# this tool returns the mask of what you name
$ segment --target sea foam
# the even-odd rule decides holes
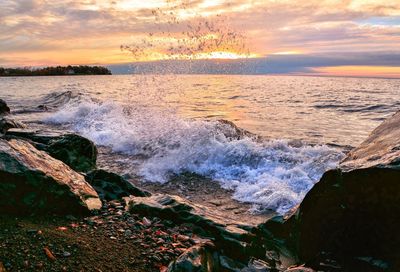
[[[239,201],[252,203],[254,212],[273,210],[283,214],[299,203],[327,169],[334,168],[343,155],[339,150],[323,145],[312,145],[284,140],[261,140],[252,136],[230,137],[237,131],[229,123],[205,120],[192,120],[181,118],[171,110],[162,110],[143,105],[130,106],[111,102],[99,102],[78,100],[69,102],[45,120],[46,122],[65,125],[94,141],[98,145],[110,147],[113,151],[125,154],[133,158],[138,154],[142,159],[137,173],[150,182],[168,182],[170,176],[188,171],[211,178],[219,182],[224,188],[233,190],[233,198]]]

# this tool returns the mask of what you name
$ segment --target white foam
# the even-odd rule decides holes
[[[98,103],[90,101],[68,103],[45,121],[53,123],[70,125],[73,129],[92,140],[97,144],[111,147],[113,151],[120,152],[130,155],[143,155],[146,159],[141,163],[139,174],[149,181],[158,182],[167,182],[171,174],[177,174],[187,171],[206,176],[219,181],[223,187],[234,190],[234,198],[240,201],[253,203],[255,212],[271,209],[283,214],[302,200],[304,196],[319,179],[326,170],[335,167],[343,155],[340,151],[321,145],[314,146],[303,144],[292,145],[289,141],[282,140],[260,141],[247,137],[239,139],[231,139],[225,136],[228,131],[231,135],[235,130],[229,125],[214,121],[185,120],[168,111],[137,106],[131,107],[114,103]]]

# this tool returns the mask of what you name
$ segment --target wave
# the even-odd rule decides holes
[[[388,104],[382,104],[366,105],[346,104],[343,103],[339,104],[329,103],[325,103],[327,104],[317,104],[313,106],[314,108],[319,109],[334,109],[338,111],[350,113],[358,113],[356,112],[365,113],[369,112],[382,113],[393,112],[399,105],[400,103]]]
[[[70,91],[63,91],[61,92],[54,92],[35,99],[31,99],[28,101],[23,101],[19,103],[16,107],[17,109],[12,112],[15,114],[22,114],[39,112],[56,110],[56,109],[65,105],[71,101],[75,100],[79,101],[81,94],[76,92]]]
[[[66,104],[72,100],[74,99],[78,99],[81,95],[81,94],[76,92],[70,91],[64,91],[62,92],[54,92],[46,95],[41,99],[40,104],[50,108],[57,108]]]
[[[285,140],[264,140],[237,127],[229,121],[215,120],[211,121],[182,119],[174,112],[136,104],[132,106],[109,102],[80,101],[68,103],[44,121],[51,123],[66,125],[100,145],[110,147],[113,151],[125,154],[131,158],[132,163],[139,164],[138,173],[145,179],[152,182],[167,182],[172,175],[191,172],[208,177],[219,182],[223,188],[233,190],[233,197],[239,201],[252,203],[254,212],[273,210],[283,214],[299,203],[327,169],[336,167],[343,154],[338,149],[322,145],[313,145]],[[137,157],[143,158],[138,163]]]

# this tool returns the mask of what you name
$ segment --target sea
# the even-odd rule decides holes
[[[336,167],[348,151],[362,142],[371,131],[400,108],[400,79],[253,75],[109,75],[105,76],[0,77],[0,97],[9,104],[14,118],[23,122],[31,129],[52,129],[72,131],[90,139],[99,147],[105,158],[99,161],[99,167],[116,169],[122,175],[134,175],[149,183],[168,183],[171,177],[185,173],[193,173],[211,180],[230,192],[233,199],[240,202],[251,204],[251,213],[261,213],[268,210],[284,214],[301,202],[305,195],[321,177],[325,171]],[[251,132],[235,136],[238,128]]]

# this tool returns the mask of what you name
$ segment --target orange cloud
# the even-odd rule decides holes
[[[382,66],[336,66],[334,67],[325,67],[315,68],[313,74],[318,75],[328,75],[339,76],[360,77],[372,77],[395,78],[400,78],[400,67]]]

